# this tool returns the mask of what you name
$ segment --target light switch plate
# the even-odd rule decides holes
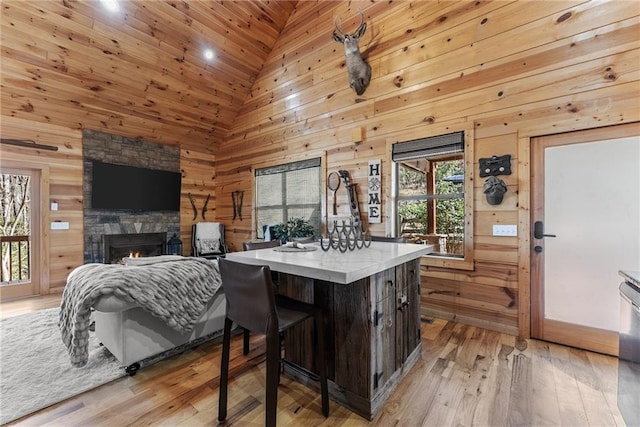
[[[51,222],[51,229],[54,230],[68,230],[69,228],[69,222],[57,221],[53,221],[55,222]]]
[[[51,211],[57,211],[58,209],[58,203],[56,202],[52,202],[51,205]]]
[[[493,225],[493,236],[517,236],[517,226],[515,225]]]

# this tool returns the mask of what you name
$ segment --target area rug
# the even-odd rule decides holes
[[[94,334],[90,333],[89,348],[89,359],[87,365],[81,368],[72,367],[58,328],[59,308],[54,308],[0,320],[0,424],[6,423],[126,375],[122,366],[98,341]]]

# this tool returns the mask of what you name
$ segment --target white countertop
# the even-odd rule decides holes
[[[255,265],[267,265],[274,271],[342,284],[347,284],[420,257],[433,252],[433,245],[425,245],[401,243],[372,242],[370,247],[343,253],[334,249],[325,252],[316,244],[318,250],[306,252],[280,252],[271,248],[249,251],[227,253],[225,259]]]

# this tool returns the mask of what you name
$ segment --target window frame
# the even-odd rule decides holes
[[[317,234],[321,232],[323,206],[322,202],[323,198],[322,163],[322,157],[316,157],[314,158],[277,164],[260,168],[255,168],[253,175],[254,211],[254,219],[255,235],[259,240],[264,238],[262,227],[259,223],[259,211],[262,209],[273,209],[277,207],[282,207],[282,223],[286,223],[292,216],[288,213],[290,209],[309,207],[312,204],[286,204],[286,185],[287,181],[286,173],[299,170],[316,168],[318,175],[318,196],[317,209],[318,213],[317,218],[317,224],[312,223],[317,230]],[[283,198],[281,205],[266,205],[262,207],[258,205],[258,182],[260,176],[281,174],[280,186]]]
[[[465,178],[463,187],[465,212],[464,213],[464,222],[463,257],[455,257],[444,255],[425,255],[421,258],[424,265],[435,267],[468,270],[474,270],[473,216],[474,212],[474,155],[473,151],[474,141],[473,126],[454,129],[448,128],[442,132],[434,132],[427,135],[422,135],[417,138],[435,137],[449,133],[464,132],[464,153],[463,157]],[[392,225],[395,235],[399,235],[400,223],[398,216],[399,186],[399,164],[391,156],[392,172],[391,216]],[[416,139],[410,137],[405,139],[398,139],[392,142],[388,151],[391,155],[393,143]]]

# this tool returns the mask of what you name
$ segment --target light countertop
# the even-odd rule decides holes
[[[343,253],[338,250],[332,249],[326,252],[322,250],[318,244],[314,244],[318,249],[314,251],[298,252],[282,252],[272,248],[240,252],[234,252],[226,254],[226,258],[232,261],[255,265],[267,265],[274,271],[342,284],[347,284],[420,257],[433,252],[433,245],[423,245],[402,243],[372,242],[370,247]]]

